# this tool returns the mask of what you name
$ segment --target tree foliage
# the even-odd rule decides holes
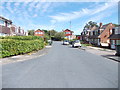
[[[34,30],[28,30],[28,35],[32,35],[33,37],[34,33]]]
[[[84,30],[87,29],[93,28],[94,26],[98,27],[97,23],[92,21],[88,21],[90,22],[86,23],[85,27],[84,25]]]
[[[48,30],[48,35],[51,35],[49,36],[54,37],[57,32],[56,30],[50,30],[49,32]]]
[[[59,32],[55,34],[54,38],[55,40],[60,41],[64,39],[64,32]]]

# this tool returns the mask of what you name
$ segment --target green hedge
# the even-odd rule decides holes
[[[33,39],[29,40],[26,39],[28,38],[26,35],[25,39],[22,37],[20,36],[16,38],[22,38],[22,39],[18,40],[20,39],[2,39],[0,40],[1,46],[0,47],[1,51],[0,49],[1,53],[0,58],[6,57],[9,56],[17,55],[27,53],[33,51],[39,50],[43,48],[44,48],[44,42],[41,38],[37,39],[34,39],[34,36]],[[17,37],[13,37],[15,38]]]
[[[37,36],[6,36],[4,37],[0,36],[0,39],[9,39],[22,40],[34,40],[38,39],[43,40],[41,37]]]

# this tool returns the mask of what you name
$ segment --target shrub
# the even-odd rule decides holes
[[[10,39],[6,39],[9,37],[4,37],[6,38],[4,40],[3,38],[0,40],[1,46],[0,45],[1,53],[0,57],[4,58],[2,57],[4,57],[16,55],[21,54],[27,53],[32,51],[39,50],[43,48],[44,48],[44,42],[41,38],[35,37],[31,36],[33,37],[25,36],[12,36],[14,37],[10,37],[8,38]]]
[[[9,39],[22,40],[34,40],[38,39],[42,40],[42,38],[38,36],[7,36],[3,37],[0,37],[0,39]]]

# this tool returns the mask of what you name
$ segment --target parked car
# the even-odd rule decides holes
[[[72,45],[72,43],[75,41],[70,41],[69,44]]]
[[[52,40],[48,40],[48,44],[51,45],[52,45]]]
[[[69,45],[69,40],[64,40],[63,43],[63,45]]]
[[[73,40],[72,47],[81,47],[81,44],[79,40],[75,40],[74,42]]]

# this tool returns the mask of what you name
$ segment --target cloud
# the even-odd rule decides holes
[[[43,7],[42,13],[45,13],[51,5],[53,3],[49,2],[47,3],[45,3],[45,5]]]
[[[35,30],[39,29],[43,29],[50,30],[56,27],[54,26],[56,25],[39,25],[31,23],[30,23],[27,25],[28,26],[26,27],[22,26],[27,30],[28,30],[28,28],[26,28],[29,27],[29,29],[36,29]]]
[[[39,15],[35,14],[34,13],[33,17],[37,17]]]
[[[32,9],[34,9],[37,2],[30,2],[29,4],[29,8],[28,9],[30,12],[34,10]]]
[[[43,6],[44,2],[37,2],[36,6],[35,7],[35,12],[37,12],[41,10]]]
[[[11,3],[9,2],[7,2],[6,7],[10,13],[14,13],[13,9],[11,7]]]
[[[94,21],[95,22],[99,22],[106,17],[108,17],[114,12],[109,12],[109,15],[108,12],[104,12],[106,13],[100,13],[100,14],[93,17],[86,21],[84,22]]]
[[[23,4],[23,8],[24,7],[28,6],[29,2],[23,2],[22,6]]]
[[[13,5],[16,7],[17,7],[21,4],[18,2],[17,2]]]
[[[2,0],[2,2],[34,2],[32,1],[37,2],[118,2],[120,0]]]
[[[110,8],[116,5],[117,3],[110,2],[108,3],[107,3],[100,5],[95,8],[91,9],[83,8],[83,9],[79,11],[75,11],[68,13],[58,13],[57,15],[49,16],[52,20],[51,21],[55,20],[55,21],[59,22],[63,22],[67,21],[65,22],[70,21],[84,16],[88,16],[97,14],[108,9],[109,8]]]
[[[96,6],[99,7],[94,10],[93,11],[92,15],[103,11],[116,5],[118,3],[113,3],[115,2],[111,3],[106,3],[103,5]]]

